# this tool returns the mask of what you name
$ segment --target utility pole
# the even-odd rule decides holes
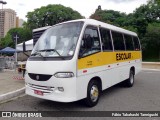
[[[15,51],[16,49],[15,54],[15,61],[17,64],[17,51],[16,47],[17,45],[17,41],[19,38],[20,37],[16,34],[14,38],[15,40]]]
[[[2,8],[3,10],[3,5],[7,4],[7,2],[2,0],[0,0],[0,3],[2,4]]]
[[[12,38],[15,43],[15,70],[16,72],[17,62],[17,51],[16,46],[17,48],[17,42],[20,37],[19,36],[17,32],[16,32],[12,34]]]

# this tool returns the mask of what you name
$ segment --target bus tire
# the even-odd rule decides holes
[[[129,78],[125,81],[125,86],[128,87],[132,87],[134,84],[134,74],[133,70],[130,70]]]
[[[87,90],[87,96],[84,101],[86,105],[86,106],[90,107],[94,107],[96,104],[97,106],[97,104],[99,100],[101,89],[100,91],[100,86],[97,81],[93,80],[89,82]]]

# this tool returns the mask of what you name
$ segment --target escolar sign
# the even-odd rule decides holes
[[[122,60],[132,59],[131,58],[131,53],[116,53],[116,59],[117,61]]]

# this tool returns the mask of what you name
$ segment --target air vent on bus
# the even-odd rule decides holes
[[[40,74],[28,73],[29,77],[34,80],[39,81],[45,81],[49,80],[52,76],[53,75]]]

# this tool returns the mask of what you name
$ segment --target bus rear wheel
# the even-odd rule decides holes
[[[132,87],[134,84],[134,74],[133,70],[130,70],[129,78],[125,81],[125,86],[128,87]]]
[[[98,103],[100,95],[100,86],[97,81],[92,80],[92,81],[89,82],[87,92],[87,97],[84,101],[85,103],[88,107],[92,107],[96,105]]]

